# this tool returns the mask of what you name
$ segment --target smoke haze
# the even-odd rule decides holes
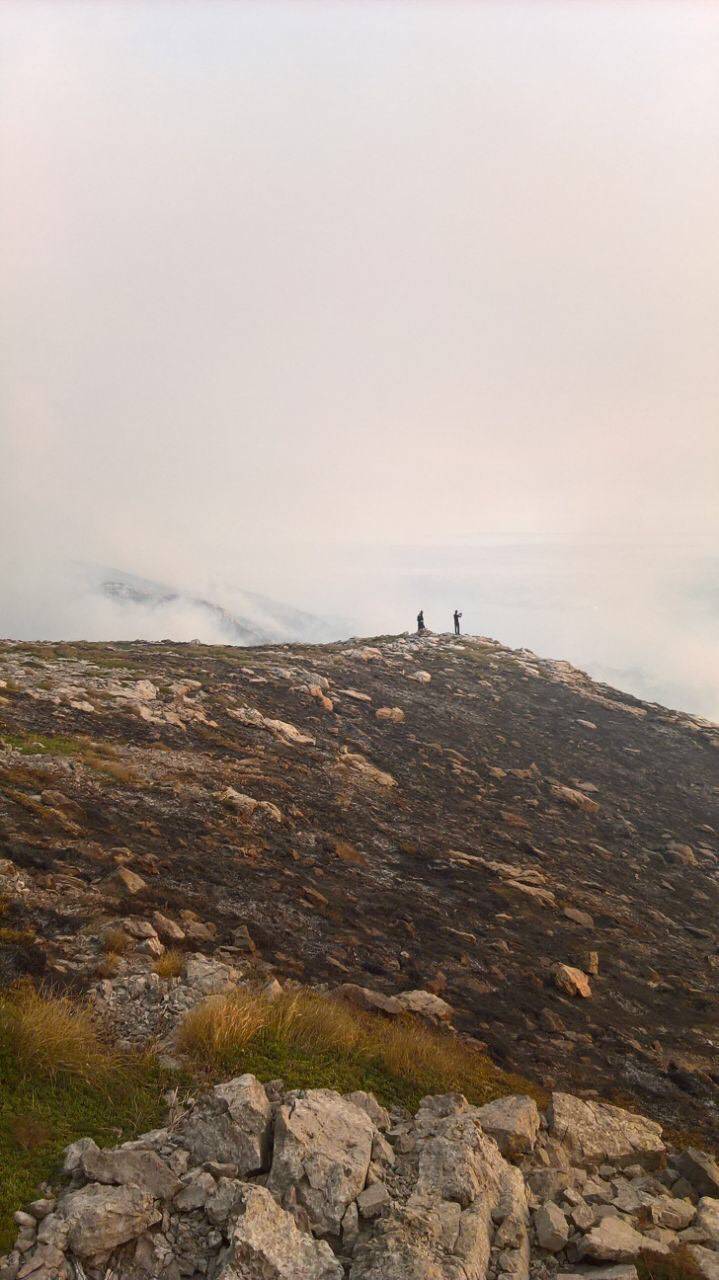
[[[0,11],[0,267],[3,282],[0,447],[0,634],[40,637],[150,635],[223,639],[192,599],[200,595],[227,610],[239,591],[256,592],[316,616],[328,635],[406,629],[422,605],[430,626],[446,628],[457,605],[468,629],[574,662],[635,692],[719,718],[719,350],[719,7],[690,0],[415,1],[224,0],[5,0]],[[109,601],[66,567],[77,561],[118,568],[177,589],[172,612]]]

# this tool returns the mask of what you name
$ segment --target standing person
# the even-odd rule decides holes
[[[462,616],[462,613],[455,609],[453,616],[454,622],[454,635],[460,635],[460,620]]]
[[[423,609],[421,609],[417,616],[417,631],[421,633],[425,630],[424,616]]]

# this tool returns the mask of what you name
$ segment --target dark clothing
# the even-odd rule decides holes
[[[454,619],[454,634],[459,636],[460,632],[460,619],[463,615],[461,613],[455,610],[453,617]]]
[[[424,630],[425,628],[423,611],[420,611],[417,617],[417,630],[420,632]]]

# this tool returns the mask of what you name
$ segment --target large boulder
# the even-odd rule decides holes
[[[222,1256],[215,1280],[248,1280],[252,1277],[263,1280],[343,1280],[343,1268],[326,1242],[316,1240],[310,1235],[299,1230],[292,1216],[280,1207],[265,1188],[246,1184],[239,1195],[231,1228],[229,1246]]]
[[[657,1122],[608,1104],[586,1101],[565,1093],[554,1092],[548,1111],[549,1132],[565,1148],[574,1164],[584,1167],[596,1167],[602,1164],[622,1166],[639,1162],[648,1167],[656,1167],[665,1151],[661,1136],[662,1128]]]
[[[253,1075],[245,1074],[215,1087],[211,1092],[201,1098],[174,1128],[174,1138],[189,1154],[194,1165],[209,1161],[236,1165],[241,1177],[267,1170],[269,1166],[269,1157],[272,1111],[265,1089]]]
[[[293,1194],[306,1211],[312,1228],[319,1234],[339,1234],[344,1214],[349,1205],[364,1188],[371,1158],[374,1127],[366,1112],[331,1089],[295,1091],[278,1111],[275,1126],[274,1151],[268,1188],[279,1199]]]
[[[552,976],[556,987],[566,994],[583,998],[591,998],[591,987],[588,977],[582,970],[564,963],[557,963],[552,970]]]
[[[483,1131],[495,1140],[502,1154],[509,1157],[520,1156],[533,1150],[539,1130],[540,1122],[539,1112],[535,1101],[527,1095],[512,1095],[495,1100],[478,1109],[477,1115]]]
[[[719,1253],[711,1249],[698,1245],[688,1245],[686,1251],[690,1261],[705,1280],[719,1280]]]
[[[579,1246],[579,1257],[595,1262],[630,1262],[637,1258],[648,1241],[626,1221],[618,1217],[606,1216],[584,1236]]]
[[[558,1205],[550,1201],[539,1208],[534,1214],[534,1225],[539,1246],[549,1252],[556,1253],[563,1249],[569,1238],[570,1230],[567,1218]]]
[[[439,1097],[423,1099],[417,1117],[417,1130],[420,1137],[418,1174],[415,1194],[426,1199],[454,1201],[466,1209],[480,1194],[491,1203],[497,1202],[504,1163],[496,1145],[482,1130],[477,1109],[469,1106],[461,1095],[440,1095]]]
[[[100,1149],[90,1140],[81,1154],[80,1166],[85,1177],[89,1182],[120,1185],[131,1184],[159,1199],[170,1199],[179,1189],[180,1183],[177,1177],[164,1161],[152,1150],[117,1149],[113,1150]]]
[[[110,1251],[140,1235],[162,1219],[162,1211],[157,1201],[150,1193],[135,1186],[109,1186],[98,1183],[90,1183],[81,1189],[70,1193],[62,1199],[57,1212],[68,1226],[67,1240],[71,1249],[81,1260]]]
[[[694,1224],[695,1228],[703,1233],[707,1242],[715,1249],[719,1249],[719,1199],[708,1197],[702,1197],[699,1202]]]
[[[401,1010],[408,1012],[433,1024],[447,1023],[451,1020],[453,1013],[452,1007],[440,997],[428,991],[420,989],[397,993],[395,999]]]
[[[719,1163],[710,1155],[691,1146],[682,1152],[677,1162],[677,1166],[682,1175],[701,1196],[715,1197],[719,1196]]]

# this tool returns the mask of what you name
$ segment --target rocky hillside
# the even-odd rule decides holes
[[[12,1253],[0,1265],[2,1280],[244,1280],[551,1280],[558,1273],[567,1280],[638,1280],[636,1262],[652,1268],[676,1258],[674,1274],[714,1280],[719,1273],[719,1166],[696,1149],[668,1150],[657,1122],[558,1092],[543,1116],[529,1096],[508,1096],[477,1109],[456,1093],[424,1097],[416,1114],[382,1108],[372,1094],[361,1091],[344,1096],[330,1089],[286,1090],[279,1079],[263,1086],[253,1074],[243,1074],[172,1110],[167,1125],[114,1149],[101,1149],[88,1137],[71,1144],[65,1152],[65,1183],[15,1215],[19,1230]]]
[[[711,1141],[719,1131],[717,1084],[719,845],[719,728],[597,685],[572,667],[481,639],[426,636],[246,649],[180,644],[0,644],[0,978],[6,985],[25,972],[87,991],[118,1011],[120,995],[169,946],[203,955],[202,963],[241,967],[262,978],[342,988],[355,1002],[396,1012],[407,992],[422,991],[462,1033],[486,1045],[495,1062],[545,1086],[634,1104],[673,1129]],[[162,1034],[162,1006],[124,1021],[122,1036]],[[109,939],[120,922],[123,942],[115,952]]]

